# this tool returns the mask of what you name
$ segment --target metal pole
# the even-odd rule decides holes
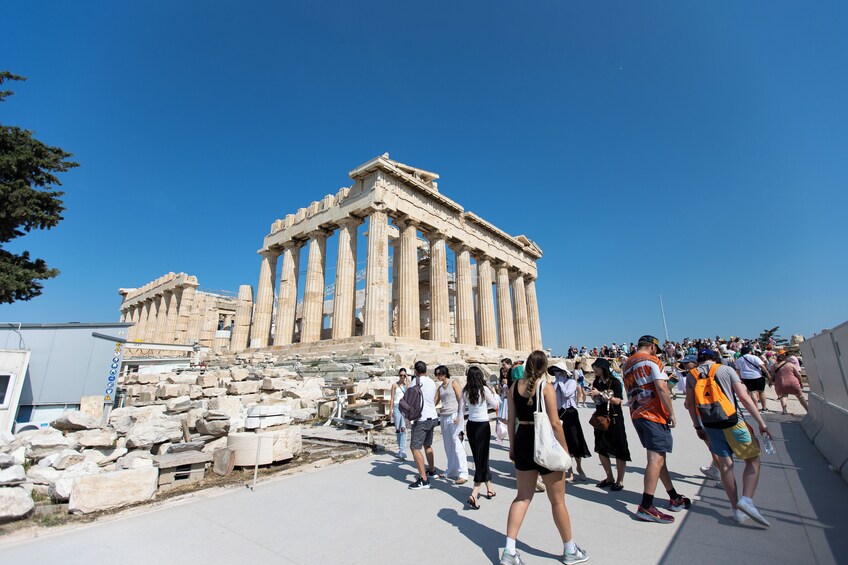
[[[669,341],[669,336],[664,309],[663,300],[662,301],[662,296],[660,293],[659,297],[661,308],[662,317],[664,326],[665,336],[666,341]]]

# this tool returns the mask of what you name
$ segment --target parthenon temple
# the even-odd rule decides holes
[[[189,344],[201,340],[221,351],[237,352],[270,348],[298,353],[324,346],[354,347],[362,343],[402,343],[412,346],[473,350],[481,348],[516,353],[543,347],[535,285],[540,248],[524,235],[510,235],[438,192],[437,174],[396,162],[384,153],[348,173],[354,184],[274,222],[258,253],[261,258],[255,297],[251,285],[240,286],[234,311],[223,309],[232,303],[207,297],[208,305],[197,308],[196,277],[172,273],[139,289],[123,289],[122,320],[136,322],[129,336],[134,340]],[[335,276],[328,276],[328,241],[335,234]],[[357,244],[361,229],[366,239],[363,267]],[[301,272],[301,256],[306,260],[305,274]]]

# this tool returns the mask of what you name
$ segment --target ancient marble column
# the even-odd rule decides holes
[[[301,339],[301,343],[320,341],[323,322],[323,311],[325,278],[326,232],[316,231],[309,234],[308,251],[308,259],[304,292]]]
[[[385,210],[379,209],[372,211],[369,216],[368,235],[368,248],[366,272],[366,289],[363,336],[388,337],[388,218]]]
[[[154,297],[148,300],[148,314],[145,329],[145,335],[144,342],[154,342],[155,340],[158,311],[159,304],[158,297]]]
[[[461,245],[456,248],[456,327],[457,343],[476,345],[475,317],[473,299],[473,288],[469,248]]]
[[[481,345],[487,347],[497,347],[497,336],[495,322],[495,309],[492,288],[493,283],[492,278],[492,268],[490,259],[483,256],[477,258],[478,293]]]
[[[499,345],[502,349],[515,349],[515,342],[513,314],[512,302],[510,294],[510,289],[508,267],[504,264],[500,264],[497,270],[497,290],[498,312],[498,329],[500,338]]]
[[[269,345],[274,299],[274,287],[277,255],[275,251],[268,250],[261,253],[262,257],[255,309],[251,331],[250,348],[261,348]]]
[[[443,234],[433,232],[427,235],[430,242],[430,289],[431,293],[430,334],[430,340],[445,342],[451,341],[447,267],[446,240]]]
[[[528,316],[528,310],[526,301],[524,276],[519,273],[512,282],[514,305],[514,314],[515,332],[516,348],[521,351],[530,351],[532,346],[530,336],[530,332]]]
[[[284,244],[282,255],[283,259],[279,284],[276,326],[274,340],[274,345],[288,345],[292,343],[293,339],[297,303],[298,283],[298,275],[300,260],[300,243],[291,241]]]
[[[167,312],[168,303],[165,291],[155,297],[158,302],[158,306],[154,339],[155,343],[166,343],[165,333],[168,313]]]
[[[408,220],[399,220],[395,222],[400,232],[398,254],[395,259],[398,264],[398,295],[399,301],[398,310],[398,337],[421,339],[420,325],[420,315],[418,253],[417,224]]]
[[[234,326],[231,336],[230,343],[230,350],[234,352],[240,352],[247,348],[249,341],[249,335],[252,311],[253,309],[253,293],[251,285],[239,285],[238,298]]]
[[[354,321],[356,301],[355,289],[356,281],[357,235],[357,227],[360,223],[359,219],[350,219],[339,221],[338,238],[338,249],[333,310],[332,339],[338,339],[352,337],[354,330]]]
[[[187,344],[192,345],[201,341],[202,337],[203,319],[206,306],[207,294],[195,292],[193,299],[190,304],[189,318],[186,336]]]
[[[176,333],[176,342],[182,344],[191,345],[197,340],[197,336],[189,334],[190,321],[196,294],[196,285],[183,285],[179,294],[178,305],[178,317]]]
[[[540,322],[535,282],[534,278],[528,278],[525,288],[527,304],[529,326],[531,347],[535,350],[542,350],[543,344],[542,340]]]
[[[175,343],[176,333],[176,328],[178,317],[178,299],[176,289],[166,292],[165,296],[167,305],[167,311],[165,327],[163,335],[164,338],[163,343],[171,344]]]
[[[143,342],[145,341],[146,335],[147,319],[149,315],[149,307],[147,301],[137,304],[137,307],[139,315],[138,322],[134,334],[134,340]]]

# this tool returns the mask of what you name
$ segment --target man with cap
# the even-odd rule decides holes
[[[623,368],[625,386],[627,391],[633,425],[647,454],[642,501],[635,514],[638,519],[666,524],[674,522],[674,517],[658,510],[654,504],[654,494],[658,480],[662,481],[670,497],[668,509],[674,512],[691,507],[691,500],[678,494],[674,487],[667,466],[666,457],[672,450],[673,444],[671,430],[676,424],[675,416],[667,383],[668,377],[659,358],[661,347],[659,340],[652,335],[644,335],[638,339],[636,353],[629,357]]]

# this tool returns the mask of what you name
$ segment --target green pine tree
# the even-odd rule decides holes
[[[49,267],[42,258],[31,259],[27,250],[15,255],[2,246],[34,229],[49,229],[57,225],[63,218],[63,192],[54,190],[54,185],[61,185],[56,175],[79,165],[67,159],[73,156],[58,147],[51,147],[33,137],[33,132],[0,123],[0,303],[11,303],[18,300],[28,300],[41,294],[43,287],[41,281],[56,277],[60,271]],[[7,81],[22,81],[26,79],[6,71],[0,71],[0,87]],[[0,103],[13,94],[12,90],[0,90]]]

